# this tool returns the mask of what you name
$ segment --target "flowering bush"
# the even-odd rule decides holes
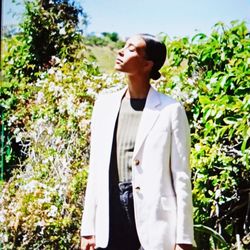
[[[2,63],[3,73],[3,83],[1,87],[1,102],[4,115],[1,126],[4,126],[8,149],[4,148],[6,155],[5,159],[7,166],[5,173],[6,182],[1,184],[0,205],[0,236],[1,248],[6,249],[70,249],[77,248],[78,243],[84,193],[88,168],[90,124],[90,119],[94,101],[98,93],[115,85],[117,89],[123,82],[122,76],[101,74],[96,64],[85,57],[86,49],[79,36],[70,36],[76,30],[58,33],[63,38],[57,51],[47,52],[50,57],[43,58],[43,62],[38,68],[36,61],[44,55],[38,51],[44,49],[37,46],[35,37],[40,34],[32,34],[35,40],[29,41],[30,28],[34,32],[44,34],[44,29],[50,25],[40,27],[39,15],[45,21],[44,16],[54,16],[53,9],[41,7],[38,3],[28,1],[26,22],[35,16],[33,26],[23,25],[23,32],[6,40],[5,52]],[[65,52],[68,43],[72,44],[70,54]],[[39,20],[38,27],[33,27],[36,25],[35,20]],[[48,18],[47,22],[52,22],[56,20]],[[58,6],[54,3],[54,11]],[[59,5],[65,2],[58,1]],[[37,67],[32,67],[34,62]]]
[[[18,126],[19,113],[24,111],[17,109],[9,112],[8,126],[14,128],[14,135],[16,142],[20,144],[26,159],[21,165],[21,169],[17,170],[3,189],[1,195],[0,233],[6,249],[11,248],[38,248],[42,246],[45,249],[67,249],[78,246],[79,238],[79,233],[82,209],[82,201],[86,178],[89,152],[89,129],[91,113],[94,101],[99,92],[116,84],[116,87],[122,86],[123,79],[119,75],[109,76],[104,74],[100,75],[96,66],[84,58],[73,63],[53,57],[54,65],[49,69],[41,73],[34,82],[29,82],[29,87],[32,91],[33,95],[26,107],[25,114],[26,119],[23,128]]]

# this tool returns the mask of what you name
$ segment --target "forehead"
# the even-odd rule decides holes
[[[141,49],[145,49],[146,45],[146,43],[143,38],[138,35],[137,35],[130,37],[126,42],[127,45],[130,45],[131,44],[135,46],[136,48]]]

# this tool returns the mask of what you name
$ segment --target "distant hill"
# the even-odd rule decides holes
[[[87,46],[87,47],[94,56],[96,58],[96,62],[100,69],[102,73],[110,73],[114,72],[114,66],[115,60],[117,53],[118,49],[115,49],[109,46],[110,45],[103,46],[99,46],[95,45],[93,46]]]
[[[119,49],[123,47],[125,42],[119,39],[118,33],[114,32],[110,33],[106,32],[104,32],[100,35],[90,34],[84,38],[85,42],[86,45],[90,52],[90,54],[93,54],[98,65],[100,69],[103,73],[110,73],[114,72],[114,65],[116,56]]]

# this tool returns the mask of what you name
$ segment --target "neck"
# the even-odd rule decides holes
[[[150,87],[149,79],[147,78],[139,77],[128,75],[128,89],[126,93],[126,97],[131,98],[142,99],[146,98]]]

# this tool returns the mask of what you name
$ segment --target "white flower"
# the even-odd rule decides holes
[[[76,116],[79,117],[81,117],[85,115],[85,113],[87,106],[87,102],[84,102],[80,103],[80,104],[76,112]]]
[[[186,98],[186,103],[189,104],[193,103],[194,99],[191,97],[187,99]]]
[[[9,64],[13,65],[14,63],[13,57],[10,61],[9,59]]]
[[[59,32],[60,35],[65,35],[66,33],[65,27],[64,27],[60,29]]]
[[[217,78],[213,77],[210,79],[210,84],[216,83],[217,82]]]
[[[2,241],[3,242],[8,242],[8,235],[4,233],[0,233],[0,238]]]
[[[62,138],[60,136],[56,136],[58,137],[55,137],[55,141],[54,144],[57,145],[58,145],[62,144]]]
[[[49,85],[49,90],[50,92],[54,92],[55,88],[55,83],[54,82],[50,82]]]
[[[54,205],[52,205],[49,212],[48,211],[48,216],[51,217],[56,217],[56,215],[58,211],[57,207]]]
[[[96,93],[92,88],[88,88],[87,93],[87,94],[91,96],[95,96],[96,94]]]
[[[40,104],[45,102],[44,93],[41,91],[40,90],[37,94],[37,98],[35,102],[36,104]]]
[[[49,126],[47,129],[47,133],[50,135],[52,135],[54,131],[52,126]]]
[[[24,133],[20,132],[16,135],[16,139],[15,137],[17,143],[22,141],[23,135],[23,134]]]
[[[52,68],[51,68],[48,70],[48,74],[52,74],[51,75],[55,73],[55,70]]]
[[[20,132],[20,128],[15,128],[14,133],[13,131],[14,135],[16,135]]]
[[[31,181],[25,185],[21,187],[23,188],[22,189],[28,193],[33,193],[39,184],[40,183],[36,180],[33,180]]]
[[[215,199],[218,199],[221,195],[221,190],[219,189],[218,188],[215,192]]]
[[[195,149],[198,151],[200,151],[201,148],[199,144],[195,144]]]
[[[55,85],[55,83],[54,82],[50,82],[49,89],[50,92],[54,92],[55,96],[58,96],[63,93],[63,87]]]
[[[70,94],[67,99],[66,101],[67,111],[70,113],[68,114],[73,114],[75,110],[74,107],[74,96],[71,94]]]
[[[56,57],[57,56],[53,56],[52,55],[51,60],[54,64],[59,64],[61,62],[60,58]]]
[[[88,125],[90,122],[89,120],[83,119],[79,122],[79,125],[80,129],[84,130]]]
[[[42,219],[42,221],[39,221],[35,223],[35,226],[39,226],[42,227],[46,224],[45,223]]]
[[[61,70],[57,70],[55,74],[55,77],[56,81],[62,81],[63,77],[62,71]]]
[[[10,117],[8,121],[8,126],[11,126],[12,124],[13,123],[18,119],[17,116],[14,115]]]
[[[46,81],[41,79],[38,79],[36,82],[35,86],[40,87],[44,84],[43,83],[47,82]],[[41,78],[43,78],[45,77],[41,75]],[[46,78],[46,80],[47,80],[47,79]]]
[[[51,198],[48,196],[42,199],[38,199],[38,203],[40,204],[49,203],[51,202]]]
[[[5,210],[0,210],[0,223],[4,223],[5,221]]]
[[[62,103],[60,102],[61,105],[58,106],[59,113],[62,114],[66,111],[66,107],[65,107],[64,103]]]
[[[34,224],[36,226],[41,228],[41,232],[40,230],[39,234],[43,235],[45,227],[45,225],[46,225],[44,221],[42,220],[43,221],[39,221]]]
[[[82,78],[86,77],[87,76],[87,72],[83,70],[82,69],[79,73],[79,77]]]
[[[190,85],[194,85],[195,82],[194,79],[190,78],[188,78],[187,81]]]
[[[179,83],[180,81],[180,77],[178,76],[175,76],[171,77],[171,80],[175,83]]]
[[[198,93],[197,90],[193,90],[191,93],[191,94],[194,99],[198,97]]]

